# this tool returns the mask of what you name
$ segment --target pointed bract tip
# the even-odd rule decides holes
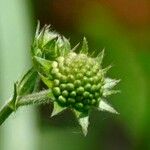
[[[79,42],[78,44],[77,44],[70,50],[75,51],[76,51],[80,44]]]
[[[110,104],[109,105],[107,101],[102,99],[99,104],[99,110],[102,111],[106,111],[111,112],[109,113],[119,114]]]
[[[83,117],[79,118],[79,123],[82,129],[82,131],[84,135],[85,136],[86,136],[88,132],[89,120],[89,116],[85,116],[87,117]]]
[[[87,40],[84,36],[83,41],[82,47],[80,53],[88,54],[88,49],[89,51],[88,44]]]
[[[107,66],[106,68],[102,69],[104,74],[106,74],[112,67],[112,65]]]
[[[105,50],[104,48],[98,55],[96,58],[100,65],[101,63],[102,65],[103,57],[104,59]]]
[[[53,110],[51,116],[52,117],[53,117],[63,112],[66,108],[65,106],[65,108],[58,105],[57,102],[52,103],[55,104],[53,106]]]
[[[40,21],[38,19],[37,24],[35,35],[35,39],[38,35],[40,30]]]

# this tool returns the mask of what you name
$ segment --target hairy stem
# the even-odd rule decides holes
[[[13,112],[18,108],[21,106],[36,104],[38,105],[46,103],[50,103],[52,100],[51,90],[46,90],[38,93],[30,94],[26,96],[20,97],[17,98],[16,104],[14,104],[14,99],[11,100],[4,105],[0,110],[0,125],[2,125],[2,124],[11,114]]]

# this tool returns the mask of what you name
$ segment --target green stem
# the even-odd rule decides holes
[[[14,111],[10,105],[12,101],[9,102],[1,108],[0,113],[0,125],[8,118],[13,111]]]
[[[28,96],[19,97],[16,104],[13,104],[17,101],[13,99],[7,103],[1,108],[0,113],[0,125],[2,125],[2,124],[11,114],[12,113],[18,108],[21,106],[36,104],[38,105],[46,103],[50,103],[52,101],[51,97],[52,98],[51,90],[47,90],[37,93],[26,95]]]

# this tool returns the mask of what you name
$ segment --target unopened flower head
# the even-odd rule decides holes
[[[81,126],[82,126],[83,132],[86,136],[87,131],[89,114],[90,110],[95,107],[99,110],[103,110],[108,111],[114,113],[118,112],[105,101],[107,96],[118,92],[118,91],[112,89],[120,80],[111,79],[106,77],[106,74],[110,67],[107,67],[103,69],[101,65],[104,54],[104,50],[95,57],[91,57],[88,53],[88,46],[86,38],[84,38],[81,50],[77,53],[75,52],[75,48],[71,49],[70,42],[64,37],[60,35],[49,30],[49,27],[45,26],[41,31],[37,30],[34,42],[32,46],[32,51],[33,61],[34,65],[38,72],[42,80],[52,92],[52,98],[54,102],[54,110],[53,115],[58,113],[67,108],[73,110],[78,119]]]

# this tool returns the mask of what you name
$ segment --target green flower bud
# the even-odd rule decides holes
[[[90,91],[91,89],[91,84],[89,83],[88,82],[85,86],[85,90]]]
[[[57,79],[55,79],[54,82],[54,86],[59,86],[60,81]]]
[[[117,91],[111,90],[118,82],[118,80],[111,79],[106,77],[106,73],[109,68],[102,69],[101,63],[104,55],[104,51],[103,51],[95,57],[94,56],[90,57],[88,53],[89,50],[86,38],[83,39],[83,44],[81,50],[77,53],[71,50],[70,42],[64,37],[56,33],[49,31],[49,27],[45,26],[43,30],[39,31],[39,29],[37,30],[35,38],[32,47],[32,54],[34,62],[33,63],[43,82],[50,88],[52,92],[52,96],[55,102],[55,106],[57,104],[61,109],[70,108],[76,112],[80,113],[78,118],[80,123],[84,130],[85,135],[87,133],[88,119],[89,110],[93,107],[96,107],[101,110],[105,110],[116,113],[116,111],[103,100],[103,97],[107,98],[106,97],[111,94]]]
[[[74,82],[74,76],[72,75],[68,75],[68,76],[67,80],[68,78],[68,82]]]
[[[96,92],[97,88],[98,87],[94,84],[93,86],[92,84],[91,90],[92,92]]]
[[[65,90],[62,92],[62,96],[67,97],[68,97],[68,92],[69,91]]]
[[[61,75],[60,78],[60,80],[62,83],[66,83],[67,81],[67,77],[63,75]]]
[[[96,104],[96,100],[94,99],[92,99],[91,102],[92,105]]]
[[[71,104],[75,103],[75,99],[73,98],[68,98],[68,102]]]
[[[76,76],[77,79],[82,79],[83,77],[82,73],[78,73]]]
[[[75,106],[77,110],[79,110],[83,109],[84,105],[81,103],[76,103]]]
[[[83,82],[84,84],[88,83],[88,79],[85,75],[83,78]]]
[[[84,90],[84,88],[83,87],[79,87],[78,89],[77,87],[77,93],[79,94],[83,94]]]
[[[85,91],[83,94],[84,98],[89,98],[90,94],[89,92]]]
[[[78,87],[81,85],[81,81],[80,80],[76,80],[74,83],[75,86]]]
[[[58,102],[62,104],[66,104],[66,98],[62,97],[64,96],[59,96],[58,98]]]
[[[68,91],[73,91],[74,89],[74,85],[72,83],[68,83],[66,88],[67,88]]]
[[[61,90],[65,90],[67,86],[66,84],[61,84],[60,86]]]
[[[74,91],[73,90],[70,94],[71,97],[76,97],[76,92]]]
[[[55,96],[59,96],[61,93],[60,88],[58,87],[54,87],[53,90],[53,92]]]

